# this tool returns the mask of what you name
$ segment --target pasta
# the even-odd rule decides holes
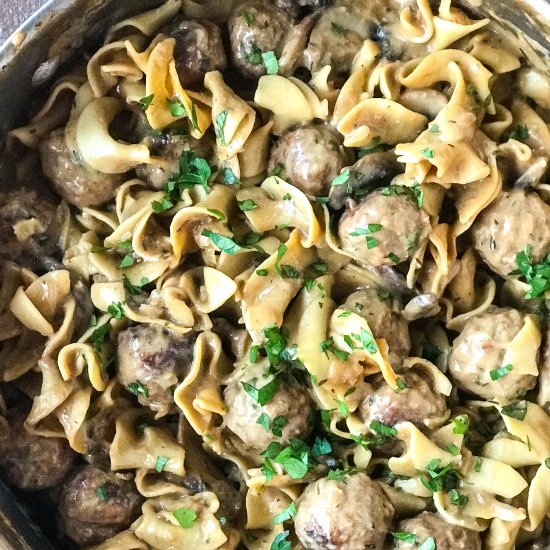
[[[550,148],[550,80],[489,19],[475,20],[449,1],[253,0],[227,2],[168,0],[158,7],[113,24],[100,48],[53,83],[36,115],[9,133],[5,155],[14,164],[13,189],[0,192],[0,474],[15,488],[54,494],[59,547],[142,550],[198,549],[299,550],[421,549],[502,550],[546,548],[550,543],[550,431],[548,294],[550,290],[550,188],[547,183]]]

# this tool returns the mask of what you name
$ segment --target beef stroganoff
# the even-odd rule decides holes
[[[550,188],[546,183],[550,150],[550,77],[530,64],[516,42],[488,20],[478,20],[445,0],[287,0],[213,1],[169,0],[159,7],[118,23],[109,30],[104,45],[61,74],[26,125],[9,132],[6,154],[12,165],[8,190],[0,193],[1,268],[0,305],[1,375],[0,472],[9,484],[23,491],[44,491],[55,507],[60,546],[98,549],[401,550],[537,550],[550,546],[550,358],[546,298],[550,285]]]

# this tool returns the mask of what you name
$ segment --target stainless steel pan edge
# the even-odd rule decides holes
[[[51,0],[18,29],[17,38],[25,37],[17,48],[10,39],[0,48],[0,181],[4,173],[2,158],[3,145],[7,131],[15,127],[30,115],[29,107],[33,98],[42,94],[58,69],[73,58],[87,44],[99,43],[107,28],[117,21],[134,14],[160,5],[164,0]],[[530,61],[543,69],[550,67],[550,0],[465,0],[457,2],[476,15],[491,17],[506,32],[519,38],[522,49]],[[49,550],[53,548],[36,527],[12,493],[0,479],[0,550]],[[218,0],[221,6],[225,0]]]

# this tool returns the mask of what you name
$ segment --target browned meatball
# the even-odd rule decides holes
[[[472,230],[472,235],[476,250],[493,271],[504,277],[517,268],[516,255],[527,248],[531,247],[532,263],[539,263],[550,250],[550,207],[535,193],[527,193],[519,188],[501,193],[493,203],[481,213],[474,224]]]
[[[331,66],[334,73],[338,75],[349,75],[354,58],[369,35],[369,24],[359,20],[357,14],[353,8],[345,6],[328,8],[321,16],[311,33],[309,43],[304,54],[305,65],[311,72],[315,72],[327,65]]]
[[[0,256],[13,260],[17,260],[27,255],[39,255],[53,251],[55,243],[60,231],[59,224],[56,224],[56,215],[58,206],[50,199],[29,188],[20,188],[16,190],[0,193]]]
[[[382,489],[363,472],[340,481],[324,478],[309,484],[297,502],[297,511],[294,519],[296,534],[303,546],[308,550],[381,550],[392,520],[394,512],[393,507]]]
[[[107,174],[91,170],[81,164],[67,146],[63,128],[53,132],[43,139],[39,147],[43,172],[51,182],[56,192],[69,203],[80,208],[98,206],[112,199],[115,195],[117,189],[124,179],[123,174]]]
[[[448,418],[450,413],[447,407],[445,396],[434,391],[433,386],[430,380],[413,371],[402,374],[401,379],[406,383],[407,387],[397,393],[382,379],[374,391],[367,397],[360,407],[361,416],[367,426],[375,420],[391,426],[401,422],[408,421],[419,427],[428,427],[433,430],[443,424]]]
[[[388,193],[387,189],[372,192],[356,205],[351,207],[345,211],[340,220],[339,227],[339,234],[343,250],[374,266],[394,265],[409,260],[416,251],[426,240],[429,234],[431,227],[428,214],[418,206],[413,196],[409,193]]]
[[[198,21],[179,18],[159,32],[176,39],[174,54],[178,75],[184,88],[197,89],[203,85],[205,73],[216,70],[223,71],[227,65],[227,60],[222,41],[220,29],[216,24],[206,20]]]
[[[120,332],[118,339],[118,355],[117,374],[119,382],[138,396],[139,402],[157,412],[157,418],[168,414],[173,404],[172,389],[181,381],[188,371],[193,359],[194,336],[188,335],[176,335],[156,324],[154,325],[139,325]]]
[[[273,380],[272,376],[264,376],[264,370],[261,366],[257,365],[248,368],[241,378],[229,384],[225,390],[224,397],[228,411],[225,417],[227,427],[241,439],[249,447],[261,450],[265,449],[272,441],[280,441],[283,445],[288,443],[290,437],[306,438],[310,430],[309,420],[312,404],[305,388],[297,384],[293,384],[285,380],[281,381],[278,389],[269,402],[262,406],[251,397],[245,390],[243,384],[249,384],[258,389],[268,384]],[[257,422],[262,414],[266,415],[270,419],[268,431]],[[277,426],[281,427],[280,437],[273,433],[273,429],[278,433]]]
[[[237,69],[246,77],[257,78],[267,73],[262,58],[262,53],[273,51],[277,58],[280,58],[285,42],[285,36],[292,24],[291,18],[284,10],[262,0],[250,0],[238,6],[228,21],[228,26],[230,38],[232,60]]]
[[[9,483],[20,489],[29,491],[50,488],[59,484],[72,467],[76,454],[70,447],[66,439],[54,437],[45,437],[29,433],[23,425],[27,414],[22,410],[15,409],[9,411],[7,417],[0,425],[0,468],[2,474]]]
[[[102,542],[127,528],[140,514],[140,506],[143,500],[137,491],[134,483],[117,474],[103,470],[93,466],[85,466],[76,471],[62,488],[58,505],[58,517],[61,532],[80,545],[96,544]]]
[[[408,543],[400,541],[394,541],[393,548],[401,550],[412,550],[420,547],[428,538],[432,537],[435,543],[436,550],[482,550],[481,541],[478,533],[460,526],[449,524],[437,514],[428,512],[422,512],[421,514],[413,518],[406,519],[399,522],[396,529],[397,532],[410,533],[416,535],[416,543]]]
[[[288,181],[309,195],[320,196],[328,195],[332,181],[349,161],[348,154],[342,144],[342,138],[332,126],[325,124],[309,124],[288,131],[280,137],[272,151],[268,170],[277,172],[280,177]]]
[[[144,137],[151,151],[152,155],[162,158],[164,162],[162,167],[156,164],[141,164],[136,167],[136,175],[145,182],[155,189],[163,189],[168,180],[179,173],[181,164],[180,163],[183,153],[192,151],[197,157],[207,157],[210,152],[213,145],[213,140],[208,135],[199,140],[189,136],[173,134],[174,133],[163,133],[163,134]]]
[[[386,293],[374,288],[364,288],[349,295],[345,303],[342,307],[356,313],[366,319],[375,338],[380,339],[385,339],[389,348],[389,356],[392,366],[397,369],[401,369],[403,360],[408,357],[411,345],[407,321],[401,315],[402,308],[398,299],[387,295]]]
[[[454,380],[459,387],[486,399],[495,399],[504,402],[518,398],[534,387],[537,380],[536,376],[518,373],[512,370],[496,380],[491,379],[490,372],[504,366],[503,361],[507,347],[524,325],[525,315],[514,309],[495,309],[476,316],[468,320],[459,336],[453,341],[453,349],[449,359],[449,370]]]

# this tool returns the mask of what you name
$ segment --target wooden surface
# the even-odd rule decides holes
[[[21,24],[34,12],[46,3],[47,0],[0,0],[0,43],[3,43],[17,28]]]

